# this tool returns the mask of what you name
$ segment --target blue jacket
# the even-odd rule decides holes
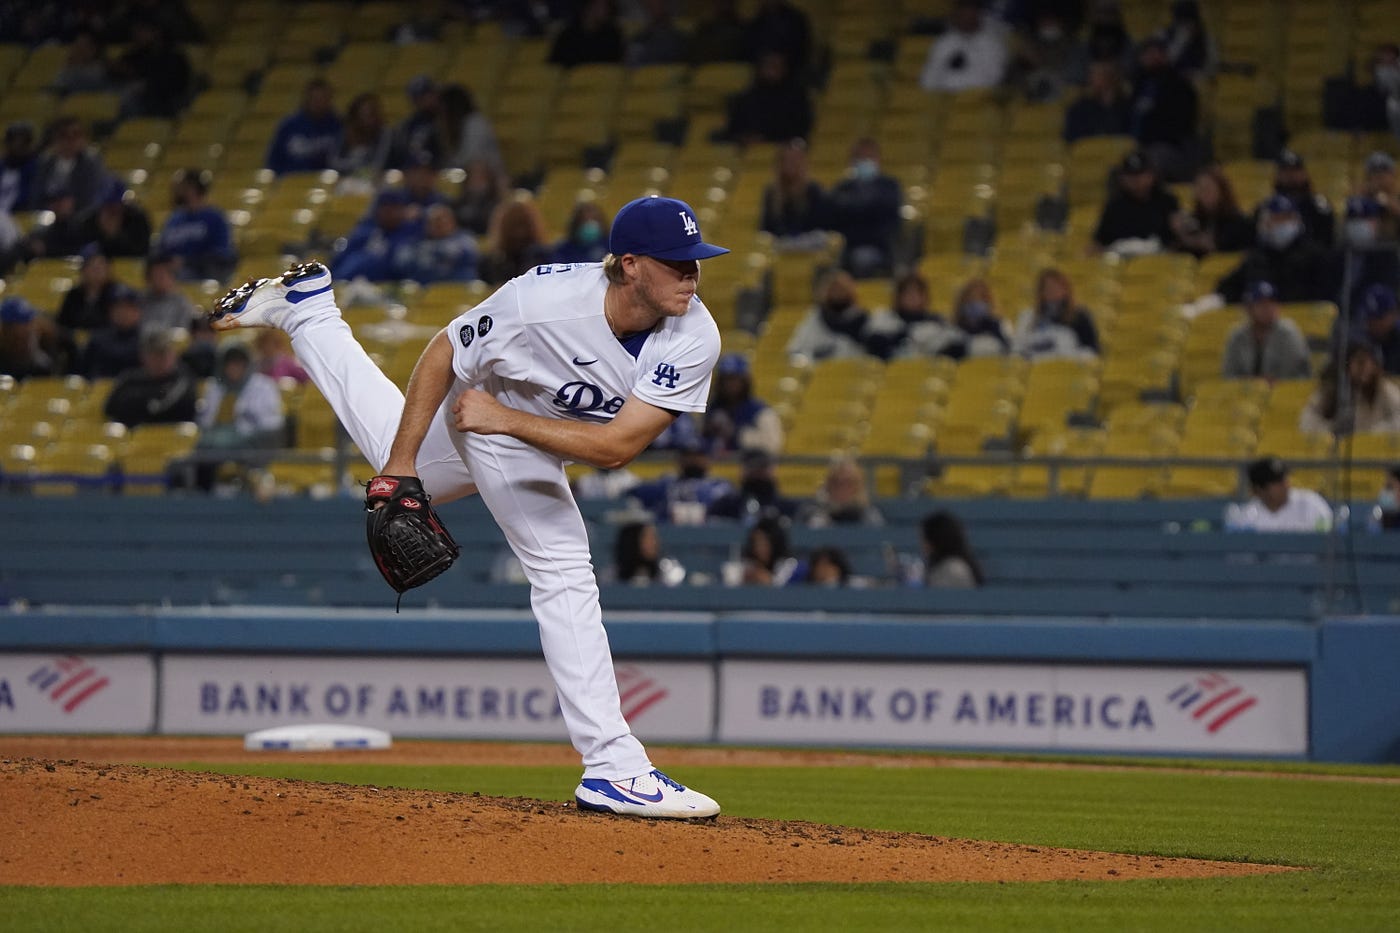
[[[409,247],[422,237],[422,225],[415,222],[406,223],[393,231],[387,231],[367,219],[360,222],[348,236],[344,249],[335,256],[331,263],[331,270],[337,279],[363,278],[376,282],[394,279],[394,257],[405,247]]]
[[[397,244],[390,258],[389,274],[392,279],[409,279],[425,285],[435,282],[466,282],[477,278],[477,247],[475,239],[464,231],[457,231],[449,236],[437,238],[423,237]]]
[[[177,208],[168,217],[159,235],[157,246],[158,251],[190,259],[202,257],[232,257],[234,253],[231,229],[223,210],[210,205],[195,209]]]
[[[321,119],[315,119],[300,111],[285,118],[279,123],[267,153],[267,167],[278,174],[319,171],[329,168],[338,151],[342,130],[342,121],[333,114]]]

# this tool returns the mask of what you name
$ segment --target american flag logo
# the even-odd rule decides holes
[[[668,696],[668,691],[644,672],[641,668],[629,665],[616,669],[616,675],[623,715],[630,722],[648,709]]]
[[[30,674],[27,680],[51,701],[59,706],[68,714],[73,713],[88,700],[110,685],[110,680],[95,667],[80,657],[71,655],[57,658],[44,663]]]
[[[1243,687],[1234,683],[1225,675],[1209,672],[1179,686],[1168,695],[1168,701],[1183,711],[1189,713],[1193,719],[1203,723],[1207,732],[1213,734],[1258,703],[1258,698],[1247,693]]]

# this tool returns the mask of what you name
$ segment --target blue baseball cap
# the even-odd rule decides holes
[[[693,209],[683,201],[659,196],[648,196],[631,201],[617,212],[610,231],[609,251],[616,256],[631,254],[665,260],[701,260],[729,253],[728,249],[704,243]]]
[[[723,354],[717,362],[716,370],[719,375],[740,375],[745,376],[749,375],[750,369],[747,359],[741,354],[732,352]]]
[[[1250,284],[1246,289],[1244,295],[1244,300],[1248,303],[1264,300],[1277,300],[1277,291],[1272,283],[1265,281],[1257,281]]]
[[[0,323],[27,323],[34,320],[37,315],[36,311],[25,299],[15,296],[0,302]]]
[[[1346,199],[1345,212],[1347,218],[1364,218],[1379,217],[1383,215],[1385,211],[1381,203],[1373,198],[1362,196],[1353,196]]]
[[[1267,198],[1260,207],[1261,213],[1273,215],[1299,212],[1297,206],[1287,195],[1275,194]]]

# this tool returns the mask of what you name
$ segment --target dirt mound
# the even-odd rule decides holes
[[[724,817],[698,822],[644,821],[581,813],[568,803],[257,778],[36,758],[0,760],[0,883],[74,886],[173,883],[381,884],[794,882],[1099,880],[1252,874],[1285,870],[1280,867],[1034,847],[787,822]]]

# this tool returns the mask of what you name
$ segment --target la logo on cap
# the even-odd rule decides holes
[[[698,234],[698,225],[691,215],[685,211],[680,211],[679,213],[683,220],[684,231],[687,236],[694,236]]]

